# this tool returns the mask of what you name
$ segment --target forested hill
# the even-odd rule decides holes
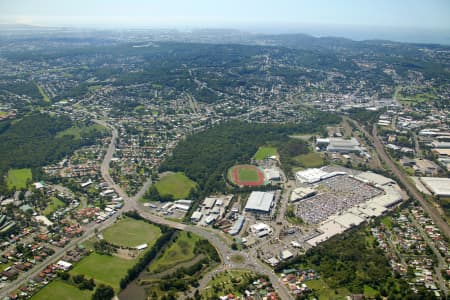
[[[17,121],[0,121],[0,192],[5,188],[4,181],[4,177],[9,168],[37,168],[56,161],[69,154],[82,145],[92,143],[97,133],[91,131],[80,139],[76,139],[72,136],[68,135],[57,136],[58,133],[75,125],[68,117],[54,116],[39,113],[28,115]]]
[[[294,147],[303,152],[308,150],[305,142],[297,140],[301,145],[295,145],[287,142],[290,134],[297,133],[318,132],[325,125],[339,122],[340,118],[335,115],[323,112],[314,114],[309,120],[299,124],[284,125],[252,123],[237,121],[231,121],[190,136],[180,143],[174,150],[172,155],[160,166],[160,171],[182,171],[190,178],[197,182],[202,192],[206,193],[220,191],[225,191],[225,183],[223,177],[229,167],[237,163],[248,163],[260,145],[271,143],[278,147],[279,152],[283,152],[283,147]]]

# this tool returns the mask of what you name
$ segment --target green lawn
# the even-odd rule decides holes
[[[343,299],[347,296],[351,294],[350,293],[346,288],[339,288],[335,290],[330,288],[329,287],[323,280],[324,279],[316,279],[318,280],[313,280],[305,282],[305,283],[309,288],[314,290],[318,296],[319,300]]]
[[[23,169],[11,169],[8,171],[7,180],[7,185],[8,189],[12,189],[14,188],[19,189],[26,188],[26,184],[28,179],[32,180],[32,173],[30,168],[25,168]]]
[[[96,124],[93,125],[85,127],[71,127],[65,130],[61,131],[57,133],[56,137],[71,136],[75,139],[81,139],[81,135],[87,133],[94,131],[102,131],[106,129],[100,125]]]
[[[3,272],[4,270],[12,265],[13,265],[14,262],[12,261],[8,261],[8,262],[4,264],[2,263],[0,263],[0,272]]]
[[[274,147],[270,147],[262,146],[264,147],[259,147],[258,151],[255,154],[253,158],[256,160],[262,160],[270,156],[274,156],[277,155],[277,149]]]
[[[151,247],[154,243],[161,235],[160,229],[156,226],[148,223],[141,220],[137,220],[130,218],[124,218],[119,221],[113,225],[109,227],[103,231],[103,235],[106,241],[113,244],[118,246],[131,247],[135,247],[142,244],[147,243]]]
[[[303,167],[307,168],[311,168],[320,167],[324,165],[324,161],[322,157],[319,153],[315,152],[310,152],[310,153],[302,155],[295,157],[295,160],[299,162]]]
[[[196,183],[180,172],[177,173],[169,174],[161,178],[155,185],[155,186],[158,191],[160,195],[172,195],[176,199],[184,199],[188,197],[191,189],[196,187]]]
[[[131,267],[136,263],[136,260],[127,260],[114,256],[102,255],[95,253],[93,253],[84,258],[78,263],[75,266],[70,272],[71,275],[84,274],[88,278],[94,278],[96,284],[103,284],[112,286],[117,293],[120,288],[120,281]]]
[[[50,102],[50,100],[47,94],[45,93],[43,89],[40,85],[36,85],[38,89],[39,92],[43,98],[44,101],[46,102]]]
[[[375,297],[378,293],[378,291],[367,285],[365,285],[364,288],[364,296],[368,297],[369,298],[375,298]]]
[[[92,296],[92,291],[86,290],[81,290],[74,286],[60,280],[55,280],[41,290],[30,299],[35,300],[90,300]]]
[[[55,197],[50,197],[51,202],[48,204],[43,213],[45,214],[43,215],[50,215],[58,209],[58,208],[66,206],[65,205],[65,203],[59,199]]]
[[[185,231],[180,231],[178,234],[177,240],[168,248],[164,251],[163,255],[158,258],[150,264],[149,271],[157,273],[163,271],[172,267],[180,263],[191,260],[195,257],[194,250],[196,242],[200,239],[197,235],[189,234]]]
[[[392,221],[390,216],[386,216],[381,219],[381,223],[385,225],[387,228],[391,230],[392,228]]]
[[[259,179],[257,171],[253,168],[249,169],[245,168],[239,168],[238,174],[239,180],[241,180],[243,182],[251,182],[258,181]]]
[[[225,294],[232,293],[236,296],[243,296],[236,288],[239,283],[246,277],[254,276],[256,274],[247,270],[239,270],[233,269],[235,270],[229,270],[216,275],[214,279],[210,281],[205,289],[201,293],[202,299],[213,299],[214,291],[214,285],[217,290],[217,294],[223,295]]]

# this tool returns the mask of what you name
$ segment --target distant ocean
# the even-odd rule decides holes
[[[293,24],[291,25],[279,25],[271,26],[263,25],[259,26],[257,25],[245,26],[241,29],[256,33],[278,34],[285,33],[303,33],[318,37],[332,36],[333,37],[343,37],[358,41],[365,40],[388,40],[401,42],[418,43],[428,43],[450,45],[450,29],[446,30],[393,28],[384,27],[352,26],[313,25]]]

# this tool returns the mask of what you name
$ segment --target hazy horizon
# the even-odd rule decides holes
[[[90,28],[165,28],[187,30],[195,28],[227,28],[256,33],[303,33],[315,36],[333,36],[349,38],[355,40],[382,39],[406,42],[450,44],[450,1],[440,0],[421,1],[417,0],[400,0],[396,1],[382,0],[375,1],[363,0],[352,0],[332,1],[326,0],[308,1],[294,0],[264,1],[251,0],[240,2],[236,0],[220,1],[194,0],[190,1],[168,0],[163,3],[156,1],[130,0],[126,1],[112,0],[98,0],[94,1],[82,0],[70,2],[51,0],[18,0],[8,3],[0,3],[0,23],[40,26]]]

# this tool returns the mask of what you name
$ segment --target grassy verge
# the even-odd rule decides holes
[[[36,85],[38,89],[38,90],[42,97],[45,102],[50,102],[50,98],[48,96],[44,91],[42,87],[40,85]]]
[[[194,250],[196,242],[200,239],[197,235],[194,235],[184,231],[178,233],[176,241],[169,247],[164,251],[163,255],[158,258],[153,262],[151,264],[148,271],[157,273],[163,271],[172,267],[182,262],[191,260],[195,257]]]

